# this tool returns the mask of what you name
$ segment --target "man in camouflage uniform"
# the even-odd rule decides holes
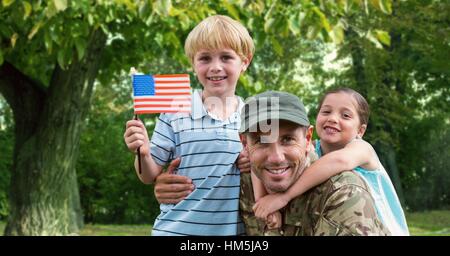
[[[282,235],[286,236],[321,235],[389,235],[389,231],[385,228],[377,216],[373,200],[364,181],[354,171],[346,171],[333,177],[291,201],[286,207],[280,210],[283,221],[281,228],[271,230],[267,229],[264,221],[256,219],[253,213],[254,197],[253,188],[250,173],[241,173],[240,212],[245,225],[247,235]],[[241,140],[248,155],[254,173],[264,184],[269,193],[274,192],[284,192],[300,177],[306,167],[308,158],[307,147],[311,140],[312,129],[309,122],[303,105],[296,96],[287,93],[271,91],[257,95],[248,100],[241,114]]]

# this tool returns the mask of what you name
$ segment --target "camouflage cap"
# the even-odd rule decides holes
[[[301,100],[296,96],[287,92],[275,91],[267,91],[251,97],[247,100],[241,113],[241,125],[239,130],[240,134],[249,131],[256,131],[257,126],[259,123],[266,122],[269,120],[286,120],[307,127],[310,125],[305,108]]]

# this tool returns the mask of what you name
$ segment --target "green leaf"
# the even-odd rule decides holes
[[[50,33],[52,33],[48,30],[47,29],[44,35],[44,43],[46,48],[49,53],[53,52],[52,51],[53,40],[52,39]]]
[[[64,50],[62,49],[58,51],[57,57],[57,61],[59,65],[62,69],[65,69],[64,56]]]
[[[339,22],[338,24],[334,26],[332,31],[328,33],[330,34],[329,35],[335,44],[340,44],[343,42],[344,38],[344,32],[343,27]]]
[[[259,81],[258,80],[255,84],[255,89],[256,93],[259,93],[261,91],[263,87],[261,82]]]
[[[86,45],[85,41],[80,38],[76,38],[74,41],[78,56],[78,60],[81,60],[83,57],[85,53]]]
[[[275,21],[275,19],[274,18],[270,18],[264,22],[264,32],[268,33],[271,29],[272,28]]]
[[[139,5],[138,11],[139,17],[148,17],[146,16],[150,15],[150,9],[149,2],[147,1],[143,2],[142,1]]]
[[[11,44],[12,48],[14,48],[17,40],[18,38],[18,34],[16,33],[14,33],[11,38]]]
[[[296,35],[300,34],[300,25],[298,17],[298,15],[291,15],[288,22],[289,26],[289,28],[294,35]]]
[[[376,37],[378,40],[379,41],[385,45],[390,46],[391,40],[389,33],[385,31],[381,30],[375,30],[376,36]]]
[[[391,0],[380,0],[379,2],[379,6],[381,10],[382,11],[387,14],[391,14],[392,12],[392,4]]]
[[[7,7],[13,3],[14,3],[15,0],[2,0],[2,3],[4,7]]]
[[[311,9],[313,9],[314,13],[319,16],[322,26],[327,32],[329,32],[331,31],[331,27],[328,21],[328,20],[325,15],[318,7],[315,7]]]
[[[239,20],[239,13],[238,11],[233,5],[226,2],[225,1],[224,6],[227,10],[229,15],[231,15],[233,19]]]
[[[272,44],[274,50],[279,56],[283,56],[284,52],[283,46],[278,42],[278,40],[272,37],[271,36],[270,40]]]
[[[373,31],[369,30],[366,35],[366,38],[371,42],[378,48],[383,48],[382,45],[374,34]]]
[[[32,9],[32,8],[31,4],[27,2],[23,2],[24,10],[24,17],[25,19],[28,18],[31,13]]]
[[[170,11],[170,10],[172,7],[172,5],[171,0],[158,0],[153,3],[153,8],[157,14],[162,15],[160,16],[165,16],[169,15]]]
[[[40,21],[36,23],[33,27],[31,31],[28,36],[28,38],[30,41],[39,30],[40,28],[43,24],[43,23],[44,22]]]
[[[306,37],[311,40],[315,39],[317,36],[321,29],[321,28],[316,25],[313,25],[309,26],[307,30]]]
[[[271,5],[269,9],[264,16],[264,20],[267,20],[272,17],[272,13],[274,12],[275,4],[276,6],[276,1],[274,1]]]
[[[50,18],[57,14],[57,10],[55,5],[54,2],[49,2],[45,10],[45,15],[49,18]]]
[[[87,17],[89,25],[91,25],[91,27],[94,23],[94,18],[92,14],[90,13],[88,13]]]
[[[57,11],[57,12],[64,11],[67,7],[67,0],[53,0],[54,5]]]

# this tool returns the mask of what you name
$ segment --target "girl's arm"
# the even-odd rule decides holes
[[[270,212],[266,214],[263,214],[265,213],[260,211],[259,212],[257,208],[255,208],[256,204],[255,204],[252,209],[253,209],[256,217],[262,219],[266,221],[266,224],[269,229],[273,229],[281,227],[282,223],[282,218],[280,212]],[[252,172],[251,173],[252,185],[254,193],[255,201],[256,203],[260,200],[268,199],[269,196],[261,180]],[[278,207],[281,208],[283,207]]]
[[[290,201],[294,198],[299,196],[310,189],[324,182],[333,176],[347,170],[351,170],[359,166],[360,166],[366,169],[372,170],[377,168],[377,159],[375,152],[370,144],[362,140],[354,140],[346,145],[344,148],[329,153],[312,163],[310,167],[306,168],[304,172],[296,182],[284,193],[270,194],[261,199],[255,204],[254,209],[256,213],[260,218],[264,218],[269,214],[278,210],[285,206]]]
[[[324,182],[330,178],[344,171],[351,170],[359,166],[369,170],[377,169],[377,158],[374,150],[371,145],[362,139],[358,139],[349,143],[343,148],[339,150],[333,151],[323,156],[313,163],[304,172],[301,176],[288,191],[285,192],[285,196],[289,201],[316,186]]]
[[[259,201],[258,200],[268,194],[261,180],[252,172],[251,173],[251,177],[253,190],[254,192],[255,202]]]

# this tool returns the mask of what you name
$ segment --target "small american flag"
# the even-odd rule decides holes
[[[133,74],[134,110],[135,114],[156,113],[175,113],[180,112],[191,113],[191,91],[189,75],[185,74],[159,75],[151,75]]]

